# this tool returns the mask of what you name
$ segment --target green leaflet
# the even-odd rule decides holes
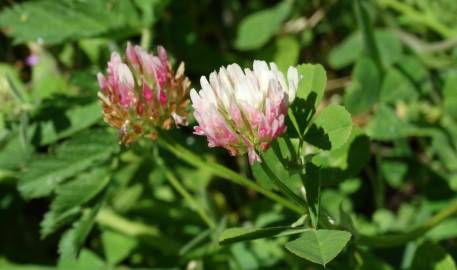
[[[285,0],[272,8],[259,11],[244,18],[239,25],[236,37],[234,43],[235,48],[242,50],[250,50],[257,49],[266,44],[279,28],[284,20],[287,18],[292,8],[292,0]]]
[[[44,219],[41,224],[41,233],[43,237],[53,232],[58,228],[70,221],[79,213],[83,204],[85,204],[91,200],[104,189],[111,179],[108,175],[108,170],[105,168],[96,168],[91,171],[80,175],[71,181],[56,188],[56,196],[51,205],[50,211],[46,214]]]
[[[103,233],[101,237],[102,239],[105,256],[108,262],[115,265],[127,257],[137,244],[137,240],[135,238],[131,237],[118,233],[107,230]]]
[[[296,67],[299,75],[299,82],[295,100],[290,106],[288,120],[291,122],[287,125],[291,127],[288,132],[290,137],[301,137],[312,120],[326,88],[327,80],[325,68],[319,64],[301,64]]]
[[[446,252],[447,251],[437,244],[430,242],[423,242],[417,249],[410,270],[453,270],[457,269],[456,265],[451,255]]]
[[[36,198],[46,196],[50,194],[60,182],[77,174],[94,165],[95,163],[106,160],[118,147],[114,136],[102,130],[93,130],[84,132],[58,147],[53,155],[42,156],[34,159],[23,174],[20,179],[18,188],[22,195],[28,199]]]
[[[374,62],[368,58],[360,58],[355,64],[352,75],[352,82],[348,87],[344,96],[344,104],[350,113],[356,115],[370,110],[377,101],[378,103],[381,80],[381,76]]]
[[[286,235],[290,235],[300,233],[301,233],[310,229],[302,228],[294,228],[286,226],[281,226],[277,227],[257,228],[248,228],[244,227],[230,228],[223,231],[219,239],[219,243],[223,245],[228,244],[244,241],[253,240],[262,238],[282,236]]]
[[[331,230],[311,230],[303,233],[301,237],[292,241],[287,243],[285,247],[291,252],[305,259],[325,266],[329,262],[339,254],[351,238],[351,234],[345,231]]]
[[[95,222],[95,218],[101,205],[100,201],[96,206],[91,209],[84,212],[82,216],[78,221],[74,223],[72,228],[68,229],[63,235],[60,240],[59,244],[58,251],[62,259],[72,259],[76,258],[85,241],[87,236],[91,230]]]
[[[315,146],[326,150],[339,148],[347,141],[351,133],[352,127],[353,126],[351,117],[344,107],[332,104],[323,109],[316,117],[313,123],[305,135],[305,140]]]
[[[0,15],[0,27],[9,28],[9,35],[13,37],[15,43],[23,43],[29,41],[39,41],[48,44],[54,44],[62,42],[69,39],[73,40],[84,37],[89,37],[98,35],[115,30],[129,30],[131,31],[140,26],[139,16],[131,1],[111,1],[107,0],[89,1],[65,0],[60,1],[44,0],[39,1],[34,1],[21,4],[17,4],[3,11]]]

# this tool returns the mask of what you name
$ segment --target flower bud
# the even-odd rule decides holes
[[[298,82],[298,72],[293,66],[288,69],[288,83],[287,85],[283,75],[273,62],[269,65],[263,61],[254,61],[253,70],[249,69],[242,70],[239,65],[235,64],[220,68],[219,72],[214,72],[209,75],[209,80],[203,76],[200,81],[201,89],[198,93],[194,88],[190,93],[192,103],[195,110],[194,115],[199,124],[195,128],[195,134],[208,137],[208,147],[225,147],[233,157],[247,152],[251,164],[260,160],[258,150],[266,151],[271,142],[286,131],[285,119],[287,115],[288,105],[295,98]]]
[[[98,82],[101,90],[98,95],[103,107],[104,119],[109,125],[119,129],[121,143],[128,144],[132,142],[140,136],[145,135],[152,139],[156,139],[158,129],[168,130],[174,125],[187,125],[187,107],[189,102],[188,93],[190,82],[184,74],[184,63],[179,65],[176,75],[171,68],[166,50],[162,47],[158,46],[158,56],[148,53],[139,46],[134,46],[128,43],[126,50],[126,60],[122,59],[118,53],[113,52],[109,61],[106,75],[97,74]]]

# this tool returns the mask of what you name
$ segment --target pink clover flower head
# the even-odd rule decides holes
[[[195,134],[207,137],[209,147],[225,147],[231,155],[236,156],[248,153],[250,164],[260,161],[258,150],[266,151],[272,141],[285,132],[287,128],[285,122],[289,103],[293,102],[297,89],[299,79],[297,69],[293,67],[288,68],[287,81],[274,63],[267,64],[266,62],[256,60],[253,64],[253,69],[241,69],[240,65],[234,64],[219,68],[219,72],[212,72],[209,76],[209,80],[202,75],[200,82],[202,88],[198,92],[194,89],[191,90],[190,95],[194,111],[194,115],[198,123],[195,129]]]
[[[169,130],[173,125],[187,125],[188,106],[189,102],[188,94],[190,82],[184,74],[184,66],[182,62],[176,72],[172,70],[166,50],[158,45],[157,56],[147,52],[141,47],[128,43],[124,59],[118,53],[113,52],[107,66],[107,75],[97,74],[98,83],[101,90],[98,95],[102,104],[104,115],[104,120],[110,125],[119,129],[121,143],[129,144],[142,135],[146,135],[152,139],[156,139],[158,129]]]

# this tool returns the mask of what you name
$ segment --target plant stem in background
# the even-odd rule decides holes
[[[365,47],[368,52],[375,63],[378,69],[382,74],[384,70],[383,64],[380,55],[379,49],[378,49],[375,37],[374,32],[368,12],[365,7],[361,0],[354,0],[354,10],[359,28],[361,31],[364,39]]]
[[[448,218],[452,216],[457,214],[457,199],[446,208],[445,208],[440,211],[436,214],[430,218],[422,225],[415,229],[411,231],[406,233],[392,234],[388,235],[372,236],[360,235],[358,241],[359,244],[378,248],[386,248],[395,246],[399,246],[405,244],[410,241],[414,240],[422,236]]]
[[[378,47],[376,41],[374,30],[369,15],[368,11],[366,7],[366,2],[362,2],[362,0],[354,0],[354,10],[357,20],[358,26],[362,33],[366,50],[367,50],[371,58],[376,65],[380,75],[383,77],[384,72],[385,68],[382,62],[380,52]],[[378,170],[377,176],[368,169],[371,178],[373,183],[373,190],[376,208],[378,209],[383,207],[384,203],[384,181],[380,172],[381,168],[380,157],[379,159],[375,152],[376,163]],[[373,89],[367,89],[368,92]]]
[[[29,118],[28,113],[24,111],[24,112],[21,113],[20,120],[20,126],[19,130],[21,146],[23,150],[24,154],[25,153],[29,152],[29,137],[28,130],[29,126],[28,124],[29,122]]]
[[[201,157],[193,153],[184,147],[171,140],[170,138],[165,138],[165,136],[159,136],[158,143],[163,147],[174,154],[177,157],[194,166],[201,168],[207,168],[215,175],[232,182],[249,188],[262,194],[283,206],[299,214],[303,214],[303,209],[298,205],[269,190],[258,185],[258,184],[228,168],[217,163],[202,159]]]
[[[158,153],[158,151],[154,151],[154,158],[156,163],[160,169],[164,174],[164,175],[167,180],[173,187],[185,200],[189,204],[191,208],[195,210],[206,224],[207,224],[209,228],[214,229],[216,225],[206,212],[206,211],[201,204],[197,202],[176,177],[173,172],[170,171],[166,166]]]
[[[375,158],[376,170],[377,170],[375,178],[375,191],[374,189],[375,195],[376,205],[378,209],[383,208],[385,204],[385,198],[384,200],[385,192],[385,182],[383,177],[382,168],[382,159],[381,152],[383,151],[379,151],[379,152],[375,154]]]
[[[123,217],[119,215],[110,209],[106,208],[101,208],[96,217],[96,221],[99,225],[108,227],[118,232],[123,234],[137,239],[146,243],[150,245],[169,252],[176,252],[180,249],[180,244],[173,240],[165,236],[157,227],[130,220]]]
[[[107,226],[118,231],[130,236],[135,237],[142,235],[158,236],[160,235],[160,231],[157,227],[135,222],[128,220],[121,216],[120,216],[113,211],[109,209],[104,208],[99,211],[96,220],[100,225]]]
[[[370,180],[372,186],[373,194],[374,205],[376,209],[380,209],[384,207],[384,203],[385,187],[381,165],[382,167],[381,160],[382,160],[381,155],[381,151],[378,151],[378,145],[374,143],[372,145],[374,157],[375,168],[368,166],[366,167],[365,171],[369,180]]]
[[[445,38],[452,38],[457,36],[457,31],[443,24],[434,17],[425,15],[425,14],[416,10],[409,5],[401,2],[397,0],[380,0],[379,2],[381,6],[388,7],[386,8],[391,8],[401,13],[412,21],[422,24],[427,27],[435,31]]]
[[[151,30],[148,28],[143,28],[142,32],[141,33],[141,39],[140,43],[141,47],[143,47],[147,52],[150,48],[151,42]]]

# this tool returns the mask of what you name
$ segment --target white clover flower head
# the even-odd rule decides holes
[[[200,82],[201,90],[197,92],[194,88],[190,92],[192,104],[195,110],[194,115],[199,125],[195,127],[195,134],[207,137],[209,147],[224,147],[233,155],[241,155],[247,152],[251,164],[260,160],[257,150],[267,150],[271,142],[286,131],[285,118],[287,114],[288,104],[293,102],[297,89],[299,79],[297,68],[289,67],[287,77],[287,84],[283,75],[274,63],[268,64],[264,61],[254,60],[253,70],[247,68],[243,71],[238,64],[233,64],[220,68],[218,72],[212,72],[209,76],[209,80],[202,75]]]

